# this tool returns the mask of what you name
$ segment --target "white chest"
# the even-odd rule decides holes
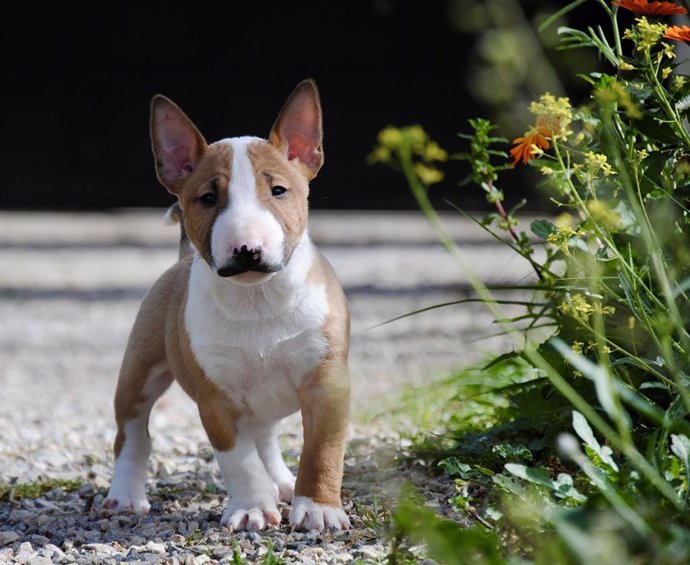
[[[320,331],[329,310],[324,285],[307,284],[294,288],[294,283],[282,279],[280,273],[264,284],[253,287],[243,287],[219,278],[198,260],[192,269],[189,292],[185,314],[185,324],[196,359],[207,376],[252,418],[261,419],[281,418],[299,409],[297,391],[304,378],[316,367],[326,352],[327,342]]]

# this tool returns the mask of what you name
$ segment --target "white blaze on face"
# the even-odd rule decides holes
[[[234,249],[240,250],[244,246],[251,250],[261,247],[262,262],[271,265],[279,265],[283,263],[284,234],[281,226],[274,216],[262,203],[262,199],[270,198],[270,194],[258,195],[255,173],[247,148],[251,144],[262,140],[254,137],[241,137],[224,140],[220,143],[228,143],[232,148],[232,161],[230,171],[230,180],[228,188],[228,207],[216,217],[211,236],[211,252],[216,267],[220,268],[229,264],[232,260]]]

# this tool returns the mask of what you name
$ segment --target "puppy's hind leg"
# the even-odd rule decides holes
[[[129,511],[147,513],[150,508],[145,492],[148,459],[151,451],[151,441],[148,429],[149,415],[155,402],[171,384],[173,377],[165,364],[161,363],[150,367],[134,362],[124,362],[115,398],[115,411],[118,430],[114,445],[115,462],[111,487],[102,507],[119,512]]]

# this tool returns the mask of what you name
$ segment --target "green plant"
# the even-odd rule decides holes
[[[690,78],[678,73],[674,40],[690,41],[690,29],[668,26],[656,16],[685,10],[670,2],[591,0],[602,7],[610,29],[559,27],[563,49],[594,49],[611,70],[581,77],[592,87],[589,99],[574,108],[569,98],[544,94],[530,105],[534,124],[508,148],[506,140],[492,135],[495,126],[483,119],[470,120],[469,150],[449,156],[470,164],[465,183],[479,186],[497,211],[476,222],[531,264],[535,274],[523,315],[511,318],[502,313],[502,302],[476,278],[429,200],[429,188],[444,177],[439,165],[449,157],[420,127],[385,128],[369,160],[389,164],[404,174],[415,198],[449,252],[465,271],[477,294],[516,342],[516,353],[497,359],[500,364],[513,355],[539,374],[507,392],[514,409],[495,421],[498,440],[504,423],[524,421],[522,442],[548,430],[553,438],[560,432],[561,462],[551,443],[529,461],[533,451],[509,438],[498,455],[506,460],[492,466],[475,460],[458,444],[456,459],[447,458],[443,468],[458,478],[460,491],[468,483],[491,484],[491,516],[481,518],[486,528],[497,528],[512,540],[515,554],[539,562],[622,562],[640,560],[670,564],[690,558],[689,499],[690,391],[690,135],[687,122],[690,105]],[[530,234],[521,230],[516,210],[506,210],[499,182],[506,169],[524,166],[534,167],[542,174],[540,185],[558,214],[530,223]],[[531,341],[528,329],[552,327],[551,337],[541,342]],[[586,1],[575,0],[543,23],[546,27]],[[473,512],[473,498],[460,492],[455,502],[460,510]],[[635,22],[622,30],[620,8],[635,12]],[[605,518],[612,526],[600,530]]]
[[[276,555],[272,542],[269,540],[267,553],[265,554],[260,562],[261,565],[286,565],[286,561],[281,557]],[[244,565],[250,563],[242,557],[242,553],[239,545],[237,541],[233,539],[233,551],[230,563],[234,565]]]
[[[81,481],[71,480],[45,480],[32,483],[0,484],[0,501],[3,501],[28,498],[31,499],[39,498],[51,490],[59,488],[67,492],[72,492],[78,490],[82,485]]]

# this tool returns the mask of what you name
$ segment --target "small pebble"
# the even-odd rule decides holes
[[[21,499],[12,502],[11,511],[0,503],[2,526],[0,533],[0,563],[46,565],[51,562],[70,565],[94,565],[131,562],[146,565],[162,562],[173,565],[206,565],[212,562],[231,563],[237,550],[244,562],[263,563],[271,546],[275,555],[286,563],[346,565],[357,560],[376,563],[385,561],[389,548],[385,542],[373,542],[384,534],[375,527],[365,529],[360,518],[375,507],[382,508],[386,495],[398,492],[382,482],[400,478],[403,474],[378,463],[369,450],[381,449],[382,440],[361,442],[363,463],[356,456],[346,472],[344,507],[355,528],[349,531],[307,532],[291,532],[288,520],[291,505],[282,503],[279,507],[285,519],[280,525],[260,531],[230,533],[218,523],[228,498],[224,492],[208,489],[206,485],[217,484],[218,478],[201,467],[198,456],[181,448],[176,452],[159,453],[152,456],[165,463],[165,479],[165,495],[156,493],[161,486],[154,477],[149,477],[148,491],[153,510],[145,516],[130,513],[116,514],[102,509],[102,499],[107,489],[97,485],[107,483],[112,465],[91,466],[88,481],[77,490],[55,489],[35,500]],[[424,497],[433,505],[447,512],[446,499],[453,485],[429,475],[426,470],[415,467],[409,473],[423,490]],[[84,500],[93,497],[94,503],[84,511]],[[47,468],[46,473],[52,477],[55,469]],[[430,559],[422,565],[436,565]],[[295,434],[295,441],[301,441],[299,434]],[[189,450],[198,449],[190,443]]]
[[[11,544],[18,540],[19,540],[20,536],[16,532],[12,531],[0,531],[0,547]]]
[[[38,555],[29,559],[26,563],[26,565],[52,565],[52,561],[50,557],[42,556]]]

